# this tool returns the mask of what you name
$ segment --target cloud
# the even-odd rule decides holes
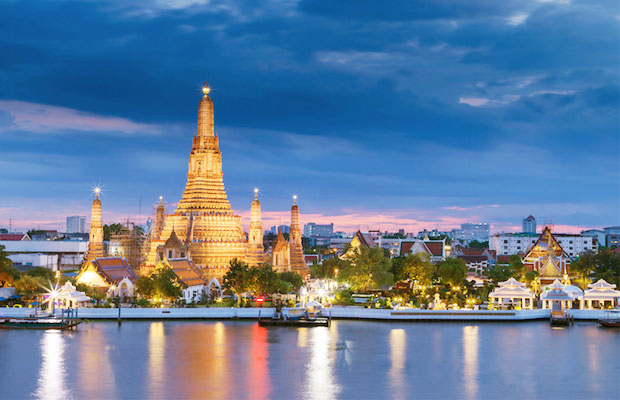
[[[125,118],[104,116],[63,107],[15,100],[0,100],[0,110],[9,114],[12,119],[12,123],[0,127],[0,131],[18,130],[39,133],[60,133],[68,131],[107,132],[117,132],[131,134],[150,134],[160,132],[156,126],[134,122]]]
[[[481,205],[468,207],[452,206],[446,206],[441,208],[445,210],[462,211],[466,211],[479,209],[488,208],[497,208],[501,206],[498,204],[491,204],[489,205]]]
[[[529,16],[529,14],[525,13],[520,13],[511,16],[507,18],[507,23],[512,26],[516,26],[521,25],[526,21]]]

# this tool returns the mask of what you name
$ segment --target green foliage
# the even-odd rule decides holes
[[[172,299],[176,299],[182,296],[182,289],[177,277],[172,269],[168,268],[159,268],[151,274],[150,278],[153,282],[153,295],[160,298]]]
[[[106,225],[103,226],[104,241],[109,241],[110,239],[111,234],[120,234],[121,232],[122,226],[119,222],[114,224]]]
[[[364,291],[373,288],[378,288],[389,285],[393,282],[393,276],[391,272],[391,261],[389,257],[386,257],[382,248],[369,248],[362,246],[356,251],[351,263],[346,264],[339,273],[339,280],[349,283],[353,289]]]
[[[22,295],[27,298],[31,298],[37,295],[44,293],[45,291],[44,287],[49,286],[49,281],[44,278],[40,276],[33,276],[25,274],[18,279],[13,282],[14,286],[18,294]]]
[[[522,279],[523,275],[525,274],[525,270],[524,265],[520,256],[518,255],[510,255],[509,260],[509,264],[513,272],[513,276],[517,279]]]
[[[235,258],[231,262],[228,270],[223,278],[223,288],[228,290],[237,295],[238,299],[238,306],[241,306],[241,295],[249,290],[252,284],[252,278],[249,266],[246,264]]]
[[[614,253],[609,249],[605,249],[597,254],[595,258],[596,264],[593,273],[594,280],[603,279],[609,283],[615,284],[620,288],[620,253]]]
[[[278,292],[281,288],[281,282],[277,272],[274,271],[272,266],[268,264],[258,266],[249,268],[251,283],[250,288],[254,293],[261,294],[268,294]]]
[[[431,284],[435,270],[435,266],[430,261],[430,257],[426,254],[417,253],[419,254],[410,254],[404,258],[400,279],[406,279],[417,280],[418,284],[426,286]]]
[[[154,289],[153,281],[150,277],[144,276],[139,276],[135,283],[135,286],[138,293],[142,296],[147,297],[151,297],[153,293]]]
[[[346,289],[344,290],[338,291],[335,295],[335,297],[334,304],[339,305],[352,305],[356,304],[352,296],[352,292],[350,290]]]
[[[144,298],[140,298],[135,302],[136,306],[141,307],[151,307],[152,305],[150,301],[148,299]]]
[[[322,264],[313,264],[310,268],[312,278],[319,279],[331,279],[335,278],[336,274],[336,270],[341,271],[350,263],[337,257],[335,257],[325,260],[324,260]]]
[[[479,242],[481,241],[474,240],[470,242],[468,246],[469,248],[482,249],[488,249],[489,247],[489,242],[487,241]]]
[[[13,265],[12,259],[8,258],[8,252],[4,251],[5,247],[2,245],[0,245],[0,287],[11,286],[15,280],[19,278],[19,273],[17,269]]]
[[[47,281],[52,281],[55,279],[54,272],[50,269],[43,267],[36,267],[24,273],[27,275],[35,277],[40,277]]]
[[[449,258],[439,263],[437,269],[438,275],[442,282],[446,284],[454,285],[458,285],[462,284],[465,279],[465,274],[467,270],[466,264],[464,260],[459,258]]]
[[[494,284],[496,285],[501,282],[505,281],[512,277],[516,274],[514,270],[510,265],[502,264],[497,264],[490,267],[487,272],[487,275]]]
[[[292,271],[287,271],[279,274],[279,279],[285,282],[286,282],[290,283],[295,290],[299,290],[299,289],[303,284],[303,279],[300,274],[297,273]]]

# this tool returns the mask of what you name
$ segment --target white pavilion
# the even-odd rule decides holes
[[[500,307],[504,304],[504,300],[509,300],[512,304],[521,302],[521,309],[532,309],[533,307],[534,296],[529,289],[527,289],[525,284],[520,282],[513,278],[511,278],[506,281],[499,283],[499,287],[489,294],[489,298],[494,305],[497,301],[497,306]]]
[[[563,285],[557,278],[541,295],[540,299],[542,302],[542,309],[551,309],[554,311],[563,311],[572,308],[572,302],[577,299],[581,299],[583,292],[577,287],[570,285]]]
[[[78,291],[75,286],[73,286],[71,282],[67,281],[58,291],[56,295],[56,299],[60,304],[64,308],[76,308],[81,306],[83,307],[85,303],[91,300],[90,296],[86,296],[84,292]]]
[[[590,284],[587,287],[591,289],[586,290],[581,300],[581,304],[580,305],[582,309],[604,308],[607,302],[609,302],[612,309],[618,302],[620,298],[620,291],[616,290],[616,284],[611,284],[600,278],[596,283]]]

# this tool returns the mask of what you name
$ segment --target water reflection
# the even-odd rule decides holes
[[[270,388],[268,362],[268,352],[267,329],[256,324],[252,327],[252,338],[249,363],[250,363],[249,379],[251,399],[269,399]]]
[[[65,339],[62,332],[57,330],[48,330],[43,333],[40,344],[42,359],[41,367],[39,372],[38,387],[35,393],[35,397],[41,399],[64,399],[71,398],[71,394],[66,385],[65,354]]]
[[[161,397],[164,382],[165,362],[165,348],[166,340],[163,322],[153,322],[150,324],[148,345],[149,351],[149,361],[148,365],[149,381],[149,387],[151,395],[151,398]]]
[[[406,355],[406,333],[404,329],[392,329],[390,332],[390,336],[389,340],[390,346],[391,369],[389,374],[393,392],[393,398],[398,399],[403,399],[407,398],[407,393],[405,389],[405,383],[404,374]]]
[[[463,329],[463,360],[464,358],[463,372],[464,392],[467,398],[477,398],[478,392],[478,370],[479,366],[478,361],[479,343],[478,326],[465,326]]]
[[[104,397],[111,398],[115,397],[115,379],[110,360],[110,347],[107,342],[107,336],[104,331],[96,329],[89,329],[79,334],[79,338],[81,345],[81,350],[79,353],[79,368],[78,372],[80,376],[79,385],[82,392],[89,398],[99,398]],[[71,341],[77,340],[77,337],[71,337]]]
[[[306,368],[306,380],[304,398],[322,400],[335,399],[340,389],[334,380],[333,365],[333,361],[330,357],[331,339],[329,328],[313,328],[309,330],[310,342],[310,360]]]

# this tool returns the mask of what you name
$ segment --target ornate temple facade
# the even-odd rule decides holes
[[[174,213],[163,216],[163,223],[159,224],[160,214],[158,209],[155,228],[151,236],[149,249],[146,261],[146,265],[154,265],[166,255],[164,251],[176,250],[185,257],[190,258],[207,279],[214,278],[221,280],[233,258],[245,260],[247,248],[247,242],[241,224],[241,217],[234,214],[229,203],[223,182],[222,159],[219,147],[219,139],[214,130],[214,120],[213,103],[209,95],[209,88],[205,86],[203,90],[204,95],[199,103],[197,132],[194,136],[189,161],[186,188]],[[177,237],[169,241],[173,233]]]
[[[556,279],[565,281],[569,279],[569,266],[572,259],[564,250],[552,234],[549,227],[545,227],[541,235],[524,257],[523,262],[527,270],[536,270],[539,274],[539,278],[542,284],[553,283]]]
[[[263,240],[263,234],[261,218],[261,206],[258,197],[258,189],[255,189],[254,194],[254,199],[251,205],[250,223],[248,235],[248,245],[246,258],[246,262],[251,266],[262,264],[269,260],[265,256]]]
[[[102,209],[101,202],[99,198],[100,188],[95,188],[95,199],[93,200],[91,214],[91,223],[89,233],[89,243],[88,250],[85,257],[86,261],[89,261],[106,255],[103,240]]]
[[[292,271],[297,272],[303,276],[309,272],[308,268],[306,265],[303,253],[302,238],[299,219],[299,209],[296,201],[298,196],[294,196],[294,202],[291,208],[290,242],[289,244],[290,248],[290,263]]]

